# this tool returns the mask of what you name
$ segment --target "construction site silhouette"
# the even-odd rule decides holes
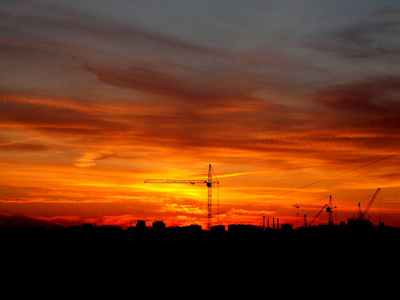
[[[136,225],[124,229],[119,226],[97,226],[87,223],[76,226],[63,227],[59,226],[48,227],[40,226],[29,227],[25,226],[0,226],[0,241],[12,241],[18,243],[66,241],[74,243],[87,243],[98,240],[106,242],[114,241],[125,242],[133,245],[144,241],[154,242],[163,240],[178,243],[183,243],[191,240],[204,241],[214,241],[225,242],[242,241],[262,243],[266,244],[279,242],[284,243],[312,241],[330,241],[338,244],[345,243],[353,243],[367,238],[369,242],[386,240],[398,242],[400,235],[400,228],[386,226],[382,223],[378,226],[374,226],[366,220],[360,220],[350,219],[346,225],[343,221],[340,225],[322,225],[293,229],[291,224],[284,224],[276,228],[244,224],[232,224],[227,226],[227,231],[224,225],[212,226],[210,230],[203,230],[200,225],[194,225],[179,227],[167,227],[163,221],[155,221],[151,226],[147,226],[145,221],[139,220]]]
[[[179,227],[167,227],[161,222],[155,223],[149,228],[139,221],[137,225],[123,229],[118,226],[95,226],[89,223],[78,226],[43,228],[45,227],[0,227],[0,241],[3,255],[8,261],[26,265],[34,265],[37,270],[47,267],[62,266],[67,269],[84,270],[89,274],[92,269],[101,271],[105,268],[129,269],[136,273],[139,267],[146,270],[148,276],[156,275],[160,276],[159,272],[164,271],[166,275],[169,270],[186,270],[194,265],[199,272],[208,265],[224,268],[227,273],[245,276],[243,266],[250,273],[257,269],[278,266],[278,270],[299,267],[321,261],[322,265],[347,267],[347,264],[355,259],[365,260],[372,255],[379,258],[379,265],[391,265],[397,256],[396,250],[400,235],[400,229],[391,227],[337,226],[316,226],[305,228],[292,229],[290,225],[284,224],[278,229],[266,228],[245,224],[234,224],[227,226],[227,230],[222,226],[214,226],[209,230],[204,230],[198,225]],[[282,270],[281,277],[286,275]]]

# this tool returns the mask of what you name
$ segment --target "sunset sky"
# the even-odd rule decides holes
[[[369,213],[372,222],[400,227],[400,145],[400,4],[398,0],[209,1],[45,0],[32,1],[2,0],[0,4],[0,224],[42,224],[77,225],[88,222],[126,227],[138,220],[163,221],[169,226],[196,224],[207,227],[207,186],[200,184],[145,184],[144,179],[205,179],[210,162],[220,182],[213,192],[213,225],[217,225],[217,205],[219,201],[219,223],[226,225],[234,223],[262,225],[262,218],[280,218],[280,222],[301,225],[303,214],[313,219],[316,210],[292,208],[293,203],[325,205],[331,196],[337,207],[334,221],[339,222],[353,216],[359,201],[364,209],[378,187],[382,189]],[[318,224],[327,223],[327,214],[322,213]]]

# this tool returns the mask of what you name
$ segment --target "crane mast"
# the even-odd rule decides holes
[[[193,185],[194,184],[205,183],[207,187],[208,191],[207,202],[207,230],[211,230],[212,216],[212,192],[213,184],[219,184],[219,182],[215,174],[211,165],[210,163],[209,165],[207,179],[202,180],[192,179],[180,179],[176,180],[172,179],[147,179],[143,182],[146,183],[165,183],[180,184],[189,183]],[[215,179],[213,179],[213,172],[214,174]]]
[[[212,216],[212,169],[211,164],[209,164],[208,177],[207,188],[208,186],[208,198],[207,202],[208,214],[207,221],[208,219],[207,226],[207,230],[210,230],[211,228]]]

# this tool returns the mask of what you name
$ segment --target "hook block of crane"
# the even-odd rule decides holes
[[[173,179],[147,179],[143,182],[146,183],[161,183],[180,184],[189,183],[193,185],[194,184],[205,183],[208,188],[208,194],[207,209],[208,213],[207,220],[207,230],[211,230],[212,214],[212,190],[213,184],[219,184],[219,182],[211,165],[210,163],[209,165],[208,174],[208,178],[206,179],[199,179],[201,180],[195,179],[196,180],[190,179],[177,179],[179,180]]]

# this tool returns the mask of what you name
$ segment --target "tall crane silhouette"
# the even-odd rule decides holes
[[[308,208],[319,208],[320,210],[312,221],[309,225],[310,226],[312,225],[322,212],[324,209],[328,214],[328,223],[329,225],[333,225],[333,209],[336,208],[336,204],[334,207],[332,201],[332,196],[330,196],[329,199],[329,204],[320,205],[308,204],[294,204],[293,207],[299,208],[303,207]]]
[[[212,192],[213,184],[219,184],[218,178],[216,176],[211,164],[209,164],[208,172],[207,176],[208,175],[207,179],[147,179],[143,182],[146,183],[152,183],[157,184],[161,183],[166,184],[164,183],[173,184],[182,184],[189,183],[193,185],[196,184],[206,184],[208,191],[207,209],[208,213],[207,220],[207,230],[211,230],[212,214]],[[214,174],[214,179],[213,177]]]

